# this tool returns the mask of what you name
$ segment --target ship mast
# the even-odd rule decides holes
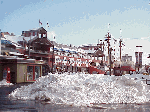
[[[122,43],[121,36],[121,32],[122,32],[120,28],[120,39],[119,43],[120,51],[120,63],[121,61],[121,46],[122,48],[121,43]]]
[[[111,24],[108,24],[108,32],[107,37],[104,38],[106,38],[105,41],[107,41],[108,45],[108,61],[110,74],[111,76],[111,55],[112,47],[110,50],[110,41],[108,40],[111,40],[111,36],[109,30],[109,25]]]

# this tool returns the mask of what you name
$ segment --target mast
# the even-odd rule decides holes
[[[111,55],[110,51],[111,53],[110,45],[110,41],[108,40],[111,40],[111,36],[109,32],[109,30],[108,31],[107,37],[104,38],[108,38],[104,40],[107,41],[108,45],[108,61],[110,74],[111,76]],[[108,24],[108,29],[109,29],[109,25],[111,24]]]
[[[119,43],[120,51],[120,62],[121,60],[121,46],[122,48],[121,43],[122,43],[121,34],[122,30],[120,28],[120,39]]]
[[[122,40],[120,39],[119,43],[120,51],[120,62],[121,60],[121,46],[122,48],[121,44]]]

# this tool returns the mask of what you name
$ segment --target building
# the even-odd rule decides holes
[[[28,54],[30,58],[38,60],[43,60],[49,67],[49,68],[51,72],[53,67],[53,72],[65,72],[69,71],[72,72],[78,72],[76,71],[84,72],[82,71],[88,72],[87,67],[91,66],[90,65],[90,62],[94,62],[101,63],[102,59],[98,58],[104,56],[103,52],[100,46],[89,46],[77,47],[69,45],[59,44],[58,43],[54,41],[50,41],[47,37],[47,32],[42,26],[41,28],[27,31],[23,31],[22,34],[23,38],[27,41],[27,48],[25,53],[27,56]],[[28,38],[29,40],[25,39]],[[23,50],[22,53],[24,53]],[[88,47],[88,51],[87,49]],[[25,42],[24,43],[25,45]]]
[[[85,48],[88,48],[88,46],[78,47],[73,46],[69,45],[60,44],[54,41],[50,41],[47,37],[47,31],[42,27],[40,27],[40,28],[27,31],[22,31],[22,35],[19,37],[23,40],[19,40],[17,44],[16,42],[9,41],[11,46],[11,43],[14,47],[13,50],[7,46],[5,47],[12,50],[8,51],[2,51],[6,53],[5,56],[2,56],[1,66],[5,66],[1,68],[2,72],[8,68],[10,68],[11,77],[16,77],[13,79],[13,83],[27,82],[31,82],[36,80],[39,76],[43,76],[48,74],[50,72],[54,73],[55,72],[61,73],[64,72],[73,72],[100,73],[104,73],[105,69],[104,68],[104,64],[103,58],[104,56],[102,48],[100,45],[95,46],[91,46],[90,45],[88,50],[85,50]],[[9,57],[16,61],[13,62],[9,61]],[[7,63],[10,63],[10,66],[7,66]],[[2,79],[3,74],[0,74],[0,75]],[[18,79],[18,77],[22,77],[22,79]],[[32,60],[32,63],[28,62],[30,61]],[[93,66],[92,63],[96,63]],[[13,69],[13,64],[15,65]],[[20,70],[22,71],[17,71]]]
[[[122,56],[122,60],[123,62],[132,61],[132,56],[130,56],[127,54],[124,55],[126,56]]]

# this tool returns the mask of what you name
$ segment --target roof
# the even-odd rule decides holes
[[[12,45],[12,43],[10,41],[6,40],[1,40],[1,44],[8,44]]]
[[[3,35],[5,36],[1,38],[1,43],[6,44],[14,45],[16,47],[21,47],[21,45],[14,41],[18,39],[18,37],[17,36],[7,35]]]
[[[0,49],[11,52],[16,52],[21,53],[17,50],[12,48],[5,47],[4,49],[3,47]]]
[[[47,45],[53,46],[53,44],[49,39],[45,38],[36,38],[38,37],[34,38],[35,39],[31,40],[31,44],[32,46],[33,42],[38,44]]]
[[[33,32],[38,31],[40,33],[46,33],[47,31],[42,27],[38,28],[31,29],[27,31],[22,31],[22,34],[29,32]]]

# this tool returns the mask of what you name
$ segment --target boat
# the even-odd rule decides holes
[[[89,68],[88,66],[88,70],[89,74],[104,74],[105,72],[105,67],[100,65],[99,63],[91,62]]]

